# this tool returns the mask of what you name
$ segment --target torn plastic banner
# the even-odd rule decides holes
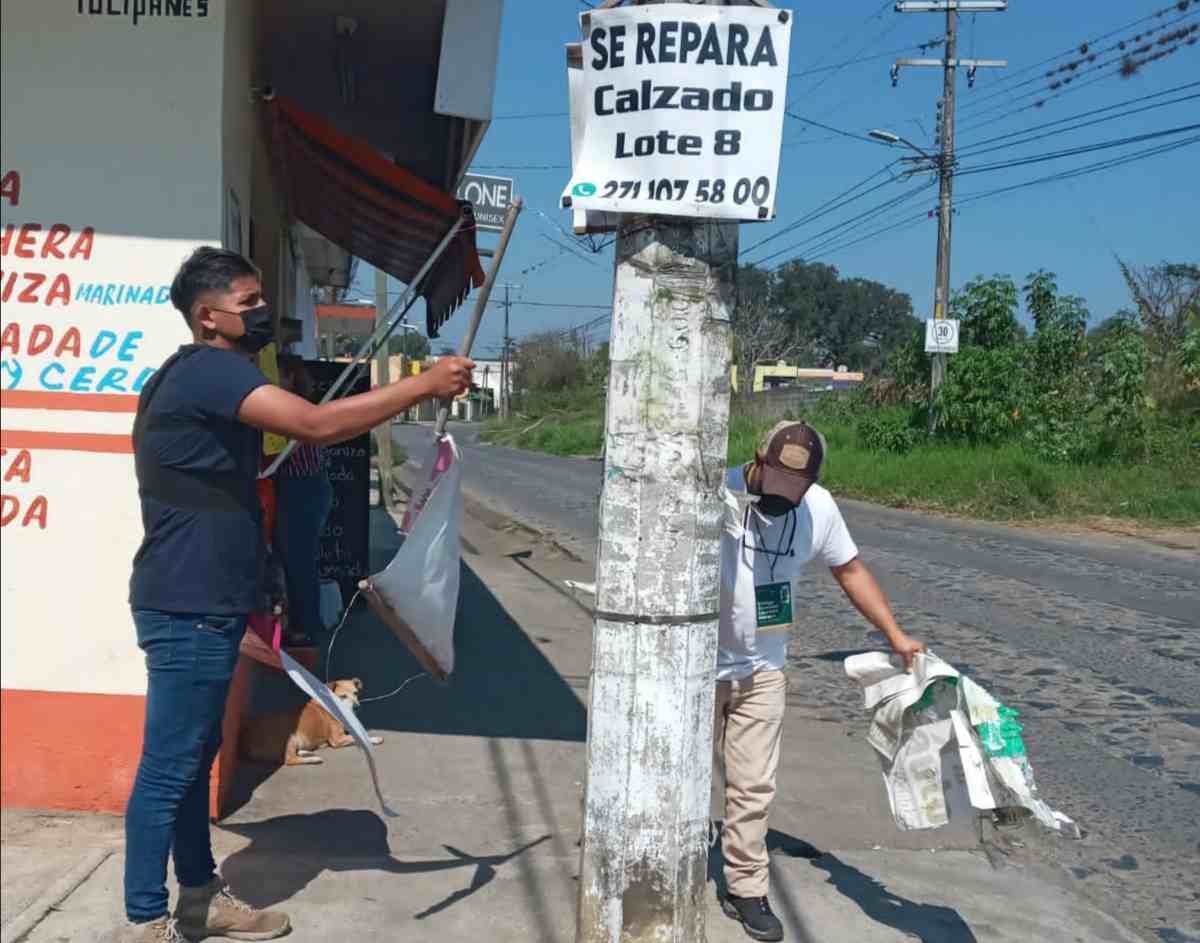
[[[453,631],[456,617],[460,575],[461,455],[452,437],[448,434],[433,442],[422,466],[419,490],[414,491],[401,526],[405,541],[387,567],[359,585],[372,610],[411,651],[425,670],[440,680],[447,678],[454,668]]]
[[[880,756],[890,806],[897,825],[904,829],[936,828],[973,809],[990,810],[1019,807],[1027,810],[1046,827],[1078,838],[1079,832],[1073,821],[1038,798],[1032,768],[1028,762],[1013,711],[996,701],[981,687],[930,652],[916,655],[912,672],[906,672],[900,659],[878,651],[847,657],[845,672],[864,688],[864,708],[873,712],[868,741]]]
[[[288,655],[286,651],[280,650],[279,654],[283,666],[292,681],[336,720],[340,721],[365,754],[374,789],[382,811],[387,817],[396,817],[397,813],[390,808],[383,796],[379,783],[377,770],[369,736],[351,707],[342,702],[329,688]]]

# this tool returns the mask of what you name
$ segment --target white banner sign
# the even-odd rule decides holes
[[[926,321],[925,353],[957,353],[959,349],[959,321],[950,319],[930,319]]]
[[[773,217],[786,96],[791,13],[779,9],[658,4],[591,11],[580,18],[584,25],[582,80],[572,84],[572,116],[583,125],[582,141],[574,158],[573,176],[563,194],[563,205],[582,210],[753,220]]]

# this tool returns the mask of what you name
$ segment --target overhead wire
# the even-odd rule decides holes
[[[1087,67],[1075,70],[1065,78],[1053,80],[1046,88],[1038,88],[1014,97],[1010,101],[991,106],[982,112],[969,115],[959,131],[965,133],[973,129],[996,123],[1028,110],[1039,109],[1054,100],[1114,76],[1128,74],[1152,62],[1173,54],[1189,43],[1188,38],[1200,33],[1200,24],[1195,24],[1186,31],[1183,39],[1167,34],[1154,43],[1146,43],[1107,59],[1091,63]],[[1000,114],[995,114],[1011,104],[1017,106]],[[1085,81],[1077,81],[1084,76],[1091,76]],[[1171,40],[1160,46],[1161,39]]]
[[[885,147],[889,147],[892,145],[865,135],[847,131],[795,113],[789,109],[785,109],[785,113],[788,117],[808,125],[818,127],[844,137]]]
[[[1002,186],[991,190],[965,194],[955,200],[956,207],[984,199],[1051,182],[1070,179],[1124,165],[1142,159],[1184,148],[1193,144],[1200,143],[1200,134],[1178,141],[1158,145],[1128,154],[1110,158],[1080,167],[1067,170],[1011,185]]]
[[[874,215],[892,208],[912,198],[932,186],[932,182],[925,182],[899,195],[870,208],[854,216],[835,224],[796,243],[776,251],[749,263],[753,265],[761,265],[779,256],[798,249],[833,233],[853,228]]]
[[[790,81],[830,71],[837,71],[853,65],[875,61],[879,59],[890,58],[913,50],[924,51],[939,43],[943,40],[939,39],[921,43],[911,44],[891,50],[853,58],[837,63],[813,67],[800,71],[789,73],[788,80]]]
[[[1161,144],[1134,152],[1036,178],[979,192],[965,194],[955,200],[955,209],[980,201],[1034,187],[1094,174],[1156,156],[1200,144],[1200,133],[1182,140]],[[846,242],[830,246],[818,253],[804,256],[805,261],[813,261],[900,229],[914,226],[921,221],[922,216],[913,216],[885,226]],[[775,266],[778,268],[792,260],[787,260]],[[928,218],[930,214],[926,213],[923,218]]]
[[[1116,113],[1033,137],[1014,143],[1026,143],[1046,137],[1158,108],[1195,99],[1197,95],[1190,95],[1120,112],[1116,110],[1200,86],[1200,80],[1175,86],[1171,88],[1148,94],[1019,130],[997,135],[956,148],[956,157],[968,152],[979,153],[998,148],[984,148],[994,143],[1022,137],[1050,128],[1110,112]],[[1015,146],[1007,144],[1000,147]]]
[[[957,177],[1012,168],[1085,154],[1176,135],[1200,129],[1200,122],[1136,135],[1033,155],[1028,155],[994,163],[956,168],[952,173]]]
[[[1107,32],[1038,61],[1005,74],[992,83],[992,91],[963,103],[961,107],[966,110],[984,103],[1011,89],[1010,83],[1017,78],[1031,71],[1068,56],[1089,55],[1093,45],[1106,40],[1156,18],[1160,18],[1173,12],[1185,12],[1191,6],[1191,0],[1182,3],[1176,2]],[[1045,76],[1040,75],[1029,81],[1037,81]],[[1027,81],[1015,87],[1022,87]]]
[[[889,173],[899,161],[893,161],[828,200],[776,232],[743,249],[743,253],[752,252],[761,246],[793,231],[889,184],[897,180],[894,176],[848,199],[843,199],[883,173]]]

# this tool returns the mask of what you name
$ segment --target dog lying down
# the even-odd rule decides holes
[[[243,727],[239,744],[244,758],[269,764],[298,765],[322,764],[324,760],[313,753],[321,747],[342,748],[355,743],[342,724],[323,709],[316,700],[309,700],[302,708],[257,716],[249,719]],[[329,681],[328,686],[334,695],[352,709],[357,709],[363,684],[358,678]],[[375,745],[382,743],[382,738],[372,735],[369,740]]]

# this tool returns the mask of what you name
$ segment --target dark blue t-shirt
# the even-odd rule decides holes
[[[265,553],[261,509],[255,488],[261,453],[261,432],[237,420],[237,412],[248,393],[270,381],[243,354],[199,345],[187,345],[165,363],[142,391],[134,433],[135,459],[145,536],[134,560],[130,591],[131,607],[178,613],[226,615],[248,614],[256,608],[260,573]]]

